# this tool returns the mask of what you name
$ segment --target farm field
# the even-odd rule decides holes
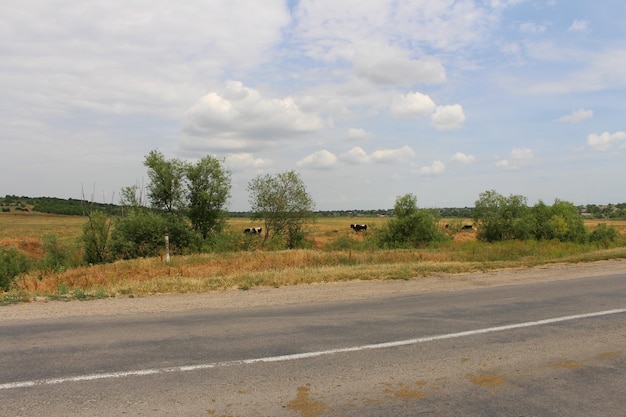
[[[612,224],[619,232],[621,245],[599,248],[591,244],[577,244],[552,241],[508,241],[489,244],[475,240],[476,230],[458,231],[452,240],[413,250],[381,250],[366,244],[376,230],[384,225],[388,219],[383,217],[331,218],[320,218],[310,227],[307,239],[311,244],[309,249],[274,251],[260,249],[245,251],[174,256],[167,265],[161,258],[146,258],[101,265],[85,266],[59,271],[33,271],[17,278],[11,290],[0,295],[0,302],[41,298],[56,299],[83,299],[170,293],[198,293],[236,289],[245,290],[256,287],[268,286],[272,287],[353,280],[405,280],[445,273],[461,273],[483,271],[505,268],[529,268],[545,264],[585,262],[608,259],[626,258],[626,248],[623,243],[626,232],[626,221],[618,220],[608,221],[586,220],[585,224],[591,231],[600,223]],[[13,213],[0,213],[0,247],[15,246],[35,259],[44,257],[42,238],[47,235],[54,235],[67,246],[77,248],[85,217]],[[261,227],[261,223],[242,218],[228,220],[227,227],[238,233],[248,227]],[[364,223],[368,225],[367,233],[355,233],[350,227],[350,223]],[[450,220],[440,221],[441,227]]]

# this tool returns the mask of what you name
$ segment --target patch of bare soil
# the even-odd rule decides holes
[[[353,281],[349,282],[293,286],[278,288],[255,288],[247,291],[235,290],[202,294],[184,294],[158,295],[142,297],[121,297],[87,301],[47,301],[43,300],[0,307],[0,322],[20,320],[53,318],[79,316],[100,316],[145,313],[178,312],[196,309],[241,308],[260,306],[366,299],[397,294],[405,294],[463,290],[480,286],[516,285],[533,282],[581,278],[626,273],[626,260],[618,260],[579,264],[562,264],[526,269],[510,269],[468,274],[441,274],[404,281]]]

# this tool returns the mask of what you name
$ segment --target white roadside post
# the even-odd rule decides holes
[[[165,262],[168,263],[170,262],[169,245],[169,239],[168,235],[165,235]]]

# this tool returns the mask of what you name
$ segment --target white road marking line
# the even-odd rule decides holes
[[[595,317],[626,313],[626,308],[597,312],[526,322],[453,333],[421,337],[412,339],[342,348],[277,356],[192,365],[118,372],[93,374],[8,383],[0,384],[0,390],[59,384],[74,382],[152,375],[193,371],[241,365],[298,360],[336,354],[404,346],[428,342],[490,333],[549,324]]]

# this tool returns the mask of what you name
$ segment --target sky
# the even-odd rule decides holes
[[[530,205],[564,200],[577,204],[626,203],[626,4],[621,0],[381,0],[366,2],[359,0],[127,0],[119,3],[106,0],[11,0],[0,3],[0,194],[35,197],[82,198],[97,202],[118,203],[121,188],[134,185],[144,187],[149,178],[142,161],[151,150],[192,163],[209,154],[221,160],[233,176],[229,211],[249,211],[248,183],[256,176],[294,170],[299,173],[318,210],[392,209],[397,197],[413,193],[419,207],[472,207],[483,191],[526,196]]]

